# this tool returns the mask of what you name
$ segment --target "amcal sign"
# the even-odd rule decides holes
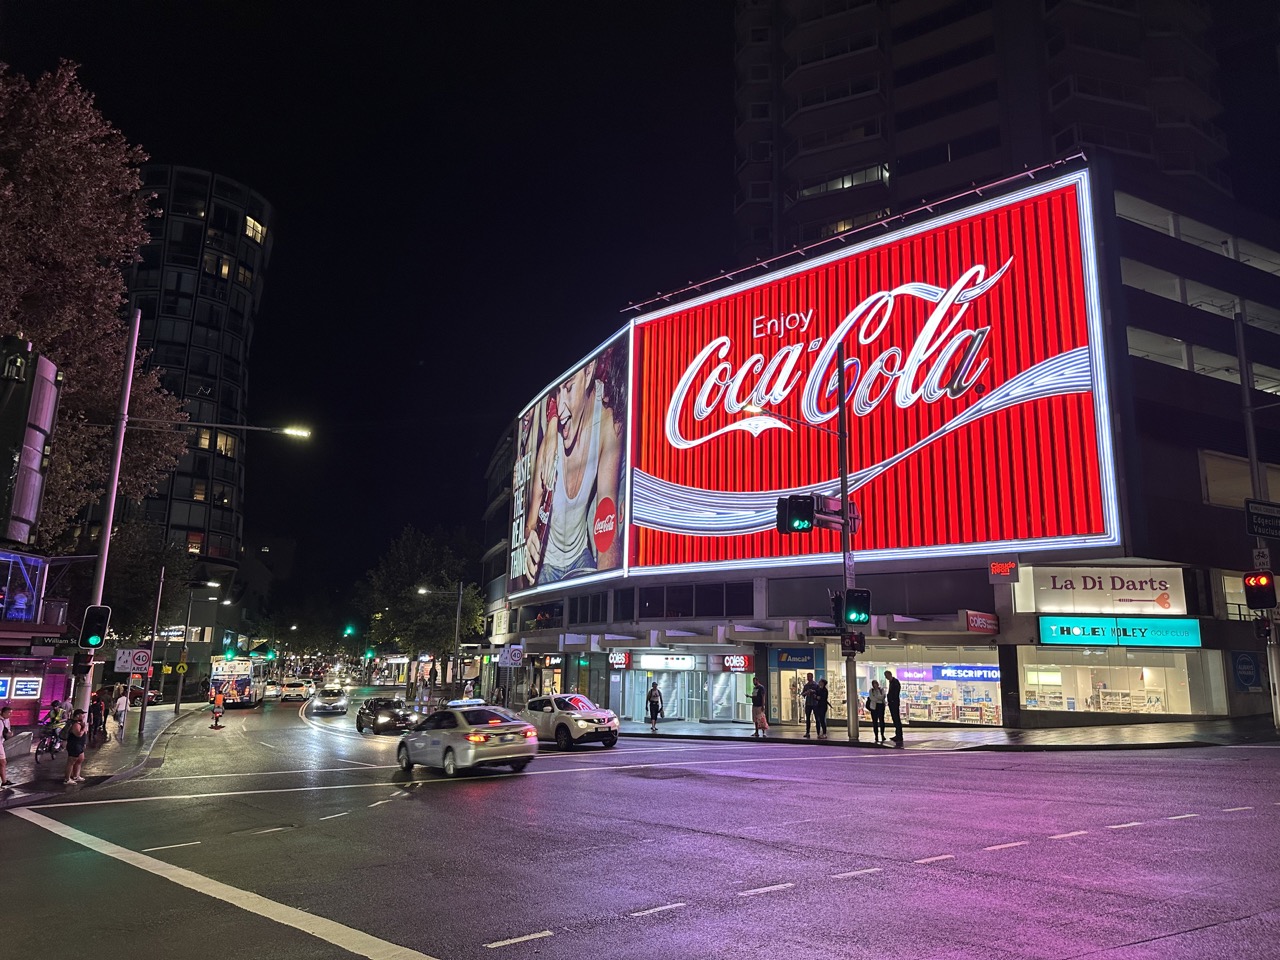
[[[629,567],[670,568],[804,564],[826,559],[839,549],[837,532],[782,536],[775,529],[776,499],[790,493],[840,494],[836,432],[839,404],[849,407],[850,488],[864,518],[853,545],[861,557],[887,559],[1117,544],[1119,535],[1088,177],[1080,171],[956,213],[900,229],[737,287],[637,319],[634,325]],[[837,350],[843,345],[845,396],[837,396]]]

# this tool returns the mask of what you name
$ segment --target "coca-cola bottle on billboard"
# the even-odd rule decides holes
[[[539,546],[539,566],[545,561],[545,551],[549,533],[554,491],[557,476],[554,471],[544,484],[536,515],[535,536]],[[556,449],[554,436],[558,427],[558,413],[556,397],[551,397],[548,402],[545,430],[543,437],[544,452],[549,449],[551,455],[554,459]]]

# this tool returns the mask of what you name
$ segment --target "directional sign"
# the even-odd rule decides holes
[[[839,637],[850,631],[840,627],[809,627],[806,631],[807,635],[811,636],[826,637]]]
[[[1251,536],[1280,540],[1280,504],[1260,500],[1246,499],[1245,504],[1247,533]]]
[[[150,665],[151,659],[151,651],[144,649],[118,649],[116,653],[115,666],[116,671],[130,673],[142,671]]]
[[[187,663],[183,662],[179,662],[175,667],[177,673],[181,674],[185,674],[187,671]]]

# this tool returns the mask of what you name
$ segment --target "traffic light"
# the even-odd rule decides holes
[[[88,675],[91,669],[91,654],[85,653],[76,653],[73,658],[72,673],[73,676],[84,676]]]
[[[78,641],[78,646],[83,649],[88,649],[92,650],[100,648],[104,645],[111,614],[111,607],[102,605],[90,606],[85,609]]]
[[[234,647],[229,647],[224,653],[224,659],[227,661],[231,661],[235,660],[236,656],[236,651]]]
[[[831,606],[832,620],[834,625],[839,626],[844,623],[845,597],[843,593],[832,591],[829,594]]]
[[[811,532],[814,528],[816,505],[816,498],[812,495],[794,495],[783,498],[778,498],[776,512],[776,529],[783,534]]]
[[[345,628],[343,634],[344,637],[348,637],[356,635],[356,629],[354,625],[348,624]]]
[[[865,634],[861,632],[853,634],[853,646],[857,653],[865,653],[866,649],[866,641]]]
[[[843,603],[843,622],[850,624],[866,624],[870,622],[871,614],[871,591],[864,589],[850,589],[845,591]]]
[[[364,655],[366,660],[372,660],[375,656],[375,651],[372,649],[367,649],[365,655]]]
[[[1272,625],[1270,619],[1261,618],[1254,621],[1255,627],[1255,635],[1258,640],[1268,643],[1271,639]]]
[[[276,651],[272,649],[268,649],[266,652],[265,657],[268,661],[276,659],[277,655]]]
[[[1277,597],[1274,576],[1270,570],[1257,570],[1246,574],[1243,579],[1247,609],[1259,610],[1272,609],[1277,606]]]

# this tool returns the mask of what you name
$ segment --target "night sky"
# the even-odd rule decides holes
[[[502,431],[543,387],[624,323],[626,306],[731,268],[733,33],[729,2],[382,2],[353,6],[249,2],[45,2],[5,2],[0,29],[0,59],[31,77],[65,58],[81,64],[80,77],[107,118],[157,161],[211,169],[252,186],[276,206],[275,243],[250,358],[249,423],[307,423],[316,432],[309,444],[255,435],[247,459],[246,535],[294,536],[299,546],[297,576],[343,590],[367,571],[404,526],[467,525],[478,535],[485,502],[483,473]]]

